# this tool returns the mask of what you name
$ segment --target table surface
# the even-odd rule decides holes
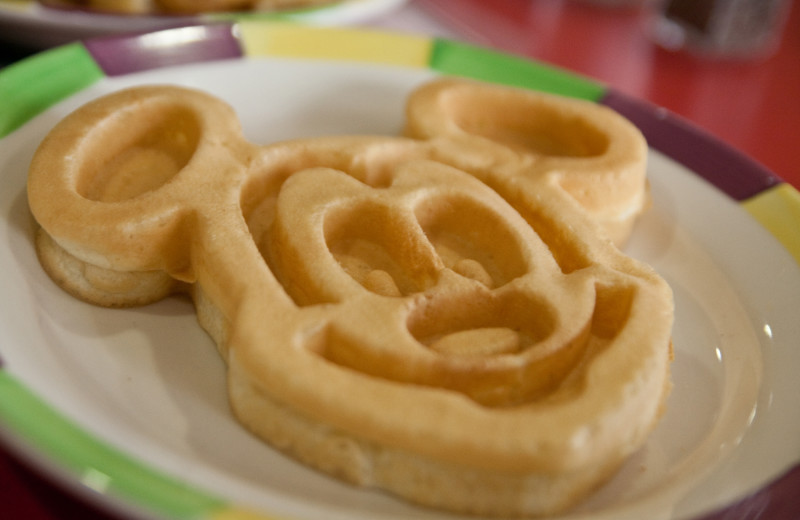
[[[800,162],[794,158],[800,132],[800,6],[793,3],[778,51],[766,59],[754,61],[717,61],[662,49],[653,43],[648,34],[652,13],[646,9],[596,7],[585,2],[556,0],[415,0],[390,15],[370,22],[374,27],[418,32],[469,41],[559,66],[600,81],[622,92],[670,110],[750,156],[796,187],[800,188]],[[86,520],[109,520],[117,517],[75,498],[54,485],[12,454],[0,449],[0,507],[13,518],[40,520],[79,518]],[[26,57],[35,51],[3,42],[0,34],[0,67]],[[796,501],[788,505],[795,514],[800,514]]]

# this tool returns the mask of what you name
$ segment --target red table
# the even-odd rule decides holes
[[[753,158],[796,187],[800,187],[800,162],[794,156],[800,135],[800,6],[793,2],[780,46],[775,54],[761,61],[719,61],[664,50],[652,42],[648,33],[654,9],[612,8],[597,7],[587,2],[563,0],[421,0],[419,4],[452,27],[456,33],[472,41],[562,67],[600,81],[628,95],[654,103],[682,116]]]

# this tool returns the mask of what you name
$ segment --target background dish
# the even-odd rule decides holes
[[[0,39],[35,48],[46,48],[88,38],[112,34],[142,32],[215,21],[235,19],[259,19],[268,18],[322,25],[336,25],[361,22],[394,9],[404,4],[407,0],[341,0],[328,5],[312,8],[289,10],[271,13],[212,14],[197,16],[129,16],[54,9],[43,7],[34,0],[0,0]]]
[[[675,387],[666,417],[645,448],[577,514],[596,519],[641,518],[659,512],[674,518],[693,517],[730,503],[774,479],[800,460],[800,412],[795,405],[800,354],[794,346],[800,331],[800,271],[793,257],[798,218],[797,191],[742,157],[645,106],[587,80],[531,62],[458,43],[401,35],[244,22],[233,25],[183,28],[136,37],[112,38],[58,48],[0,72],[0,98],[16,101],[0,115],[0,169],[2,176],[0,250],[4,295],[0,300],[0,432],[9,446],[25,454],[76,490],[119,508],[158,517],[234,518],[245,509],[283,518],[440,518],[377,493],[352,489],[287,460],[244,432],[228,412],[224,388],[224,369],[210,339],[198,328],[191,303],[177,298],[132,311],[100,309],[75,301],[55,287],[41,270],[33,252],[24,186],[27,164],[41,137],[70,110],[99,95],[138,83],[174,83],[207,90],[234,105],[249,139],[259,143],[315,135],[353,133],[398,134],[405,94],[433,74],[458,74],[556,92],[610,104],[641,124],[652,145],[650,171],[655,205],[636,229],[627,252],[654,265],[674,287],[677,305]],[[715,171],[669,152],[676,139],[720,161],[732,161],[742,173],[737,178],[717,177]],[[44,75],[56,81],[31,92],[29,78]],[[784,222],[786,230],[769,233],[755,220]]]

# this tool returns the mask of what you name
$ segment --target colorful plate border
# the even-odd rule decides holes
[[[651,147],[674,159],[735,200],[783,244],[800,264],[800,193],[761,165],[665,110],[631,98],[594,81],[554,67],[464,43],[435,38],[373,31],[311,27],[253,20],[168,29],[135,36],[113,36],[65,45],[39,54],[0,71],[0,97],[5,103],[0,115],[0,138],[7,136],[47,108],[105,78],[165,67],[261,56],[352,61],[417,68],[540,90],[589,100],[612,107],[640,126]],[[28,447],[75,473],[87,487],[137,506],[151,513],[177,519],[240,520],[278,520],[266,513],[246,511],[206,491],[189,487],[151,469],[93,438],[62,417],[6,371],[0,369],[0,432],[17,439],[25,439]],[[796,466],[765,489],[703,520],[724,520],[765,502],[789,504],[800,482],[800,466]],[[777,516],[788,519],[796,507]]]

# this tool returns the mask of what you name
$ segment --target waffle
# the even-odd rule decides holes
[[[183,290],[193,296],[200,324],[210,333],[227,364],[229,400],[239,421],[272,446],[317,469],[351,483],[381,489],[418,504],[450,511],[509,517],[555,514],[579,504],[643,444],[661,414],[668,393],[673,305],[670,287],[649,267],[622,254],[616,244],[624,242],[647,199],[644,140],[631,124],[611,111],[587,102],[446,77],[421,86],[408,98],[405,136],[321,136],[260,145],[246,141],[231,107],[208,94],[175,86],[135,87],[92,101],[61,121],[42,142],[29,166],[28,201],[40,228],[36,241],[41,263],[56,283],[80,299],[104,306],[141,305]]]

